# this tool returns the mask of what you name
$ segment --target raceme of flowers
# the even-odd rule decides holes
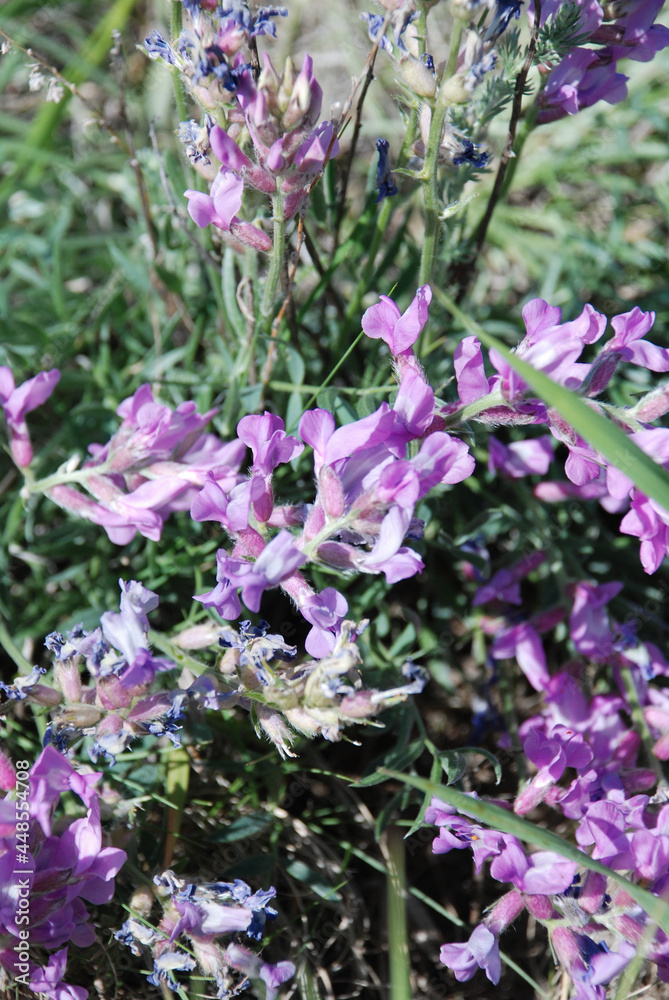
[[[175,651],[221,647],[225,650],[215,671],[191,657],[188,670],[179,668],[173,660],[154,656],[150,648],[148,613],[157,608],[160,598],[137,582],[121,580],[120,612],[104,612],[99,627],[89,632],[78,626],[64,635],[52,632],[45,641],[55,660],[50,677],[42,666],[8,684],[0,681],[0,689],[10,703],[26,702],[48,708],[52,715],[43,740],[65,754],[84,741],[91,761],[105,760],[113,767],[117,757],[138,739],[166,737],[176,746],[181,746],[181,734],[189,710],[221,710],[238,706],[252,713],[258,735],[267,737],[283,756],[296,756],[290,749],[295,730],[311,738],[321,736],[330,741],[339,741],[344,726],[369,722],[381,711],[424,689],[424,672],[409,662],[401,670],[407,682],[386,690],[365,688],[358,668],[362,658],[355,641],[368,623],[343,622],[333,650],[322,658],[293,664],[298,650],[270,631],[268,623],[241,622],[238,630],[209,623],[190,627],[175,638]]]
[[[282,72],[277,73],[266,51],[258,78],[242,52],[257,35],[275,35],[274,17],[286,16],[287,10],[279,7],[261,8],[254,17],[242,3],[237,2],[206,11],[197,4],[185,4],[190,24],[172,44],[154,31],[144,42],[148,55],[174,67],[206,114],[203,127],[194,121],[182,123],[179,133],[194,169],[212,183],[208,193],[189,188],[185,193],[191,218],[201,229],[211,224],[256,250],[269,251],[273,241],[260,227],[239,218],[245,186],[273,197],[275,219],[278,211],[285,220],[293,217],[303,203],[314,180],[330,157],[336,156],[339,148],[333,121],[318,122],[322,103],[322,90],[315,77],[311,58],[307,55],[298,74],[289,58]],[[244,151],[245,139],[250,138],[254,160]]]
[[[521,723],[519,734],[524,755],[536,773],[522,785],[512,809],[523,816],[544,801],[574,823],[578,846],[593,858],[662,897],[666,892],[669,855],[669,810],[662,782],[655,797],[649,794],[658,783],[659,769],[649,766],[649,752],[659,761],[669,758],[669,713],[663,680],[669,675],[669,664],[655,645],[638,641],[631,623],[619,624],[606,608],[623,588],[619,581],[598,585],[582,580],[571,588],[571,608],[547,609],[541,625],[529,615],[519,625],[520,581],[543,562],[543,553],[535,553],[497,573],[479,589],[474,604],[490,609],[479,624],[493,640],[488,652],[492,662],[516,658],[532,686],[544,696],[539,714]],[[424,819],[440,828],[432,849],[436,854],[471,848],[477,873],[487,861],[492,878],[513,887],[494,904],[466,942],[444,944],[440,957],[460,981],[470,980],[480,967],[491,982],[498,983],[501,972],[498,938],[525,909],[548,928],[555,956],[570,976],[580,1000],[606,1000],[605,985],[628,965],[643,937],[648,940],[647,955],[657,966],[659,979],[669,982],[669,937],[659,928],[649,934],[647,915],[619,884],[547,850],[528,854],[516,837],[484,826],[435,798]],[[567,617],[572,646],[580,656],[552,674],[548,671],[540,633]],[[583,671],[607,665],[620,690],[586,696],[582,686]],[[646,745],[630,722],[637,706],[643,714],[651,743]],[[509,746],[506,734],[499,746]]]
[[[567,447],[566,482],[540,482],[534,492],[548,503],[572,496],[598,499],[609,510],[625,511],[620,531],[640,537],[642,565],[649,574],[658,568],[669,546],[669,513],[638,490],[624,471],[611,465],[567,425],[561,415],[530,395],[527,384],[495,350],[488,352],[495,374],[486,376],[482,348],[475,336],[464,337],[453,354],[458,401],[439,407],[412,348],[427,320],[431,291],[424,285],[403,315],[386,295],[363,315],[362,326],[368,337],[384,340],[392,353],[400,388],[393,406],[383,402],[373,414],[338,428],[332,414],[322,408],[305,412],[299,422],[299,438],[286,433],[281,418],[270,413],[243,417],[237,427],[238,439],[226,444],[202,430],[214,411],[198,416],[192,403],[183,403],[175,411],[155,403],[147,385],[119,406],[122,425],[106,446],[92,446],[93,457],[77,472],[62,471],[35,484],[59,504],[106,527],[113,541],[127,542],[136,530],[156,538],[169,512],[188,507],[195,521],[217,520],[233,542],[233,549],[217,551],[217,585],[196,598],[228,620],[240,618],[243,604],[258,613],[264,589],[280,586],[312,627],[305,646],[312,657],[326,656],[333,650],[348,609],[344,596],[333,586],[316,593],[302,570],[310,563],[323,564],[345,573],[383,573],[389,584],[413,576],[424,568],[419,554],[405,542],[422,536],[422,522],[414,516],[417,504],[438,484],[455,485],[473,473],[474,461],[465,443],[447,432],[471,420],[486,425],[545,425],[551,434],[506,445],[490,436],[490,469],[510,477],[547,473],[555,440]],[[636,308],[612,319],[613,334],[590,363],[579,360],[584,350],[602,339],[608,320],[588,305],[577,319],[562,323],[560,310],[537,298],[523,309],[526,335],[517,348],[518,357],[586,399],[589,405],[613,418],[657,464],[669,465],[669,431],[651,424],[669,409],[669,392],[662,386],[641,398],[633,408],[612,406],[599,400],[621,362],[641,366],[656,372],[669,371],[669,351],[646,340],[655,317]],[[300,456],[306,444],[312,448],[316,494],[313,504],[276,505],[272,483],[275,470]],[[237,471],[248,446],[254,458],[245,478]],[[95,494],[96,503],[69,483],[73,481]],[[14,427],[11,411],[7,422],[11,441]]]
[[[0,985],[7,989],[16,976],[35,993],[57,1000],[86,1000],[87,990],[63,982],[69,943],[84,948],[97,939],[86,903],[98,904],[110,902],[114,893],[114,878],[126,860],[125,851],[107,845],[100,824],[100,802],[96,787],[101,775],[88,770],[78,771],[51,746],[47,746],[27,772],[21,769],[26,762],[17,762],[16,769],[3,754],[3,787],[7,792],[0,802]],[[54,831],[54,816],[61,794],[69,791],[81,801],[85,814]],[[29,891],[29,924],[31,951],[22,951],[25,929],[20,900],[26,897],[26,887]],[[37,964],[33,956],[45,954],[45,949],[52,953],[44,965]]]
[[[215,980],[218,1000],[236,996],[250,980],[266,1000],[274,1000],[280,986],[295,975],[295,965],[289,961],[281,961],[274,965],[267,964],[255,953],[237,942],[241,934],[255,942],[261,939],[267,919],[276,919],[277,912],[270,904],[277,892],[273,887],[253,893],[248,885],[238,878],[234,882],[198,883],[188,882],[168,870],[153,877],[164,911],[157,929],[148,920],[154,895],[140,889],[134,895],[131,907],[133,914],[116,934],[116,938],[126,944],[139,957],[148,948],[153,960],[153,969],[146,981],[159,989],[180,989],[174,972],[199,969],[202,974]],[[225,949],[217,939],[224,935],[232,938]]]

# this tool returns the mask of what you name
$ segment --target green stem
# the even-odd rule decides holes
[[[270,259],[270,265],[260,311],[260,329],[268,336],[271,331],[274,305],[284,260],[286,225],[284,214],[284,201],[282,191],[278,188],[273,200],[273,242]]]
[[[394,826],[388,833],[387,839],[388,847],[388,867],[387,886],[390,994],[391,1000],[410,1000],[412,995],[410,979],[409,941],[405,898],[406,885],[404,845],[400,829]]]
[[[663,772],[660,762],[653,752],[653,747],[655,743],[645,718],[639,695],[637,685],[630,669],[623,667],[620,671],[626,694],[630,707],[630,712],[633,725],[641,740],[646,752],[647,761],[656,776],[659,788],[667,788],[667,781]]]
[[[425,233],[420,268],[419,285],[427,284],[432,278],[437,254],[440,221],[439,216],[439,207],[438,160],[446,117],[451,103],[446,83],[454,75],[464,24],[461,19],[455,18],[453,25],[448,61],[441,81],[432,115],[423,172],[423,189],[425,212]],[[428,343],[422,344],[424,350]]]
[[[307,411],[316,400],[320,392],[328,385],[344,362],[355,348],[364,335],[362,330],[347,350],[342,356],[319,387],[313,394],[305,405],[303,411]],[[287,429],[292,430],[292,426]]]

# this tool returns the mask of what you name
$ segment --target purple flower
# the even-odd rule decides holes
[[[534,552],[511,566],[494,574],[489,581],[478,590],[472,604],[476,606],[495,600],[502,601],[517,605],[522,603],[520,591],[520,581],[544,562],[546,557],[543,552]]]
[[[540,437],[512,443],[507,446],[503,444],[492,435],[489,440],[489,468],[491,472],[501,471],[505,475],[511,478],[519,478],[529,475],[545,475],[553,458],[553,448],[551,436],[546,435]]]
[[[444,944],[440,951],[440,961],[452,970],[457,980],[462,982],[470,980],[474,975],[477,968],[483,969],[488,979],[494,984],[498,984],[501,974],[501,961],[497,939],[484,924],[480,924],[473,932],[466,944]]]
[[[398,189],[394,181],[389,159],[389,143],[387,139],[380,138],[376,140],[376,147],[378,154],[378,159],[375,184],[378,194],[375,203],[379,203],[383,198],[395,196],[398,192]]]
[[[21,855],[26,859],[26,877],[30,893],[31,942],[58,949],[70,940],[79,947],[87,947],[95,941],[95,932],[84,902],[107,903],[114,894],[114,878],[126,859],[125,851],[103,846],[98,795],[93,786],[101,778],[99,774],[80,775],[52,746],[47,746],[30,770],[28,804],[24,808],[30,815],[29,851]],[[13,817],[8,830],[10,838],[0,844],[0,933],[19,938],[16,880],[11,876],[15,865],[17,820],[23,822],[21,808],[15,803],[6,803],[12,806]],[[31,967],[31,988],[56,1000],[83,1000],[87,995],[86,991],[62,982],[68,950],[63,948],[50,958],[46,968]],[[58,833],[52,833],[52,820],[61,792],[71,791],[81,799],[87,811],[84,817],[71,821],[64,827],[60,824]],[[0,828],[4,818],[0,802]],[[0,962],[4,963],[5,952],[0,952]],[[9,968],[14,971],[13,961]]]
[[[278,987],[293,977],[296,970],[294,964],[288,961],[282,961],[275,965],[270,965],[262,961],[258,956],[236,944],[229,944],[226,950],[225,957],[230,966],[240,971],[251,980],[261,980],[265,985],[265,1000],[275,1000],[278,992]]]
[[[46,966],[42,968],[33,966],[30,981],[30,988],[34,993],[43,995],[52,1000],[86,1000],[89,991],[81,987],[72,986],[62,981],[66,968],[68,948],[66,947],[51,955]]]
[[[596,342],[602,335],[606,327],[606,317],[596,312],[592,306],[586,305],[578,319],[561,324],[561,310],[540,299],[533,299],[525,306],[522,313],[527,334],[516,350],[517,356],[536,369],[545,372],[554,380],[572,389],[579,387],[589,371],[589,366],[577,363],[585,346]],[[499,383],[503,396],[511,402],[520,398],[527,389],[526,383],[514,370],[506,359],[491,349],[489,356],[492,363],[501,376]]]
[[[568,861],[555,852],[539,851],[527,856],[516,838],[508,837],[502,851],[492,859],[490,866],[490,875],[500,882],[510,882],[519,890],[531,895],[545,895],[564,892],[572,882],[578,866],[575,862]]]
[[[523,815],[537,806],[545,797],[547,792],[562,776],[567,767],[572,767],[581,772],[593,759],[593,752],[585,742],[583,736],[559,725],[554,727],[548,736],[544,735],[538,728],[532,728],[524,739],[523,747],[526,756],[538,769],[538,773],[519,795],[514,805],[514,811],[519,815]]]
[[[611,324],[616,334],[606,345],[606,352],[618,352],[625,361],[659,373],[669,371],[669,350],[643,340],[655,322],[655,312],[642,312],[637,306],[630,312],[612,317]]]
[[[384,295],[380,296],[380,303],[371,307],[364,313],[361,323],[363,331],[373,339],[381,338],[386,342],[395,356],[408,351],[416,341],[428,318],[428,308],[433,294],[428,284],[419,289],[407,310],[402,314],[392,299]]]
[[[615,647],[615,638],[611,628],[605,606],[623,589],[623,584],[619,582],[597,585],[584,581],[576,584],[573,606],[569,621],[571,638],[578,652],[596,662],[605,662],[611,655]]]
[[[120,613],[105,612],[100,619],[103,634],[106,640],[123,654],[123,662],[115,667],[115,672],[119,677],[122,686],[127,689],[152,682],[156,672],[160,672],[173,669],[175,664],[168,660],[154,658],[149,651],[148,640],[149,626],[147,612],[155,609],[159,602],[159,597],[136,581],[125,582],[121,579],[119,583],[121,590]]]
[[[22,468],[28,467],[32,461],[33,451],[26,422],[25,415],[40,406],[49,398],[60,378],[60,372],[56,369],[41,373],[16,388],[12,372],[7,366],[0,366],[0,404],[4,411],[9,433],[12,456],[16,464]]]
[[[236,174],[222,168],[215,178],[209,195],[190,189],[186,190],[184,194],[188,199],[188,213],[199,228],[205,228],[211,224],[225,231],[229,231],[241,207],[242,202],[243,182]]]
[[[656,571],[669,551],[669,513],[639,491],[634,490],[629,511],[622,520],[620,526],[621,533],[635,536],[641,539],[640,556],[642,565],[646,573],[650,574]]]
[[[280,583],[306,561],[306,557],[295,547],[292,535],[287,530],[282,530],[264,547],[254,562],[229,556],[221,549],[217,554],[219,586],[209,594],[196,597],[208,606],[215,606],[222,616],[229,619],[238,617],[241,609],[235,592],[238,587],[242,589],[242,600],[251,611],[258,612],[263,591]]]
[[[566,927],[557,927],[552,931],[551,940],[557,956],[576,986],[579,1000],[605,1000],[605,991],[597,989],[620,973],[632,959],[636,951],[634,945],[626,941],[620,941],[616,946],[619,950],[612,952],[604,942],[598,943],[584,934],[577,933]]]
[[[540,691],[544,690],[549,678],[546,662],[546,658],[540,636],[536,629],[527,622],[507,629],[495,638],[490,650],[490,655],[495,659],[515,658],[530,683],[535,690]]]
[[[459,399],[465,405],[476,401],[490,392],[488,379],[485,375],[482,352],[480,343],[476,337],[470,336],[462,339],[456,348],[454,355],[454,363]]]

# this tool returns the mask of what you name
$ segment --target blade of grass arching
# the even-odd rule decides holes
[[[62,76],[69,82],[78,85],[85,81],[90,68],[99,67],[112,47],[112,30],[122,31],[135,5],[138,0],[117,0],[104,15],[74,59],[64,67]],[[30,165],[27,183],[35,183],[41,175],[45,162],[35,160],[35,152],[50,145],[53,134],[66,109],[72,94],[66,89],[59,103],[46,102],[41,106],[26,138],[24,149],[9,176],[0,188],[0,204],[14,189],[16,177]]]
[[[520,359],[500,341],[467,316],[439,288],[434,289],[436,297],[467,330],[476,336],[487,346],[496,350],[527,383],[547,405],[554,408],[584,440],[599,452],[614,466],[628,476],[643,493],[654,500],[669,511],[669,477],[663,468],[642,451],[621,429],[605,417],[591,409],[579,396],[554,382],[544,374]]]
[[[551,832],[540,828],[496,804],[476,799],[450,786],[446,786],[421,778],[381,768],[382,773],[403,783],[408,784],[424,792],[428,792],[450,805],[463,815],[474,818],[496,830],[509,834],[540,849],[555,852],[587,869],[600,873],[618,883],[662,930],[669,933],[669,903],[662,900],[601,863],[591,858],[578,848]]]
[[[387,834],[388,862],[387,887],[390,1000],[411,1000],[409,946],[405,896],[406,879],[405,868],[404,843],[400,830],[392,827]]]

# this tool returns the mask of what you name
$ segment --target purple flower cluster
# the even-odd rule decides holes
[[[36,489],[41,488],[61,507],[104,527],[112,541],[120,545],[128,544],[137,532],[152,540],[159,540],[164,522],[170,513],[187,509],[207,478],[221,484],[222,488],[231,489],[241,479],[238,470],[245,452],[245,445],[237,439],[226,444],[213,434],[204,433],[204,429],[217,411],[213,409],[204,414],[198,414],[192,401],[182,403],[174,410],[155,401],[150,386],[144,384],[130,397],[121,403],[116,412],[122,419],[120,426],[107,445],[90,445],[91,458],[76,472],[70,463],[42,483],[33,484]]]
[[[238,878],[234,882],[190,883],[168,870],[154,878],[164,909],[163,918],[156,930],[143,918],[140,905],[137,915],[129,918],[115,937],[129,946],[135,955],[141,955],[141,947],[149,947],[153,958],[154,968],[147,981],[160,989],[179,990],[179,985],[174,976],[175,971],[191,971],[198,967],[204,975],[215,980],[218,1000],[224,1000],[237,995],[245,980],[250,980],[264,991],[265,1000],[274,1000],[281,984],[291,979],[295,972],[295,965],[287,960],[271,965],[236,941],[242,934],[255,941],[260,940],[267,919],[276,919],[277,911],[269,904],[277,894],[273,887],[253,893],[248,885]],[[216,940],[223,935],[234,935],[233,939],[225,948]]]
[[[534,553],[492,576],[478,591],[474,606],[487,605],[491,612],[479,620],[480,628],[494,638],[489,651],[492,660],[515,659],[534,689],[544,695],[541,710],[518,727],[523,753],[535,774],[520,788],[512,807],[516,814],[525,815],[543,802],[575,825],[575,842],[591,857],[662,897],[667,891],[669,859],[669,808],[663,788],[653,797],[649,793],[657,785],[659,769],[647,764],[669,757],[669,703],[663,683],[669,672],[669,663],[654,644],[640,641],[631,623],[619,624],[606,607],[621,592],[622,584],[615,581],[600,585],[581,580],[566,589],[566,607],[551,608],[522,619],[520,583],[527,574],[541,569],[544,554]],[[516,838],[484,827],[435,799],[425,818],[441,828],[432,848],[436,854],[471,846],[477,873],[486,860],[492,877],[515,887],[494,905],[467,944],[444,945],[440,958],[463,981],[481,967],[492,982],[498,982],[501,971],[497,938],[525,908],[549,929],[555,954],[571,977],[580,1000],[605,1000],[604,985],[626,967],[643,936],[649,936],[646,914],[622,887],[598,873],[580,871],[577,864],[546,852],[527,855]],[[540,635],[566,619],[571,649],[579,656],[551,674]],[[660,980],[669,982],[669,938],[661,929],[650,935],[648,957],[657,964]],[[582,684],[583,670],[609,669],[619,690],[585,695]],[[647,733],[646,743],[630,721],[641,710]],[[509,746],[508,736],[503,736],[499,746]]]
[[[578,0],[580,19],[574,30],[574,37],[578,44],[555,64],[542,67],[546,76],[543,88],[537,99],[539,107],[538,122],[543,123],[573,114],[602,100],[614,105],[624,99],[627,93],[627,77],[617,71],[617,62],[624,58],[645,62],[651,60],[656,53],[669,45],[669,28],[653,23],[663,6],[663,0],[626,0],[622,3],[601,5],[595,0]],[[542,27],[549,18],[557,18],[566,5],[560,0],[543,0],[541,12]],[[529,15],[534,18],[533,6],[529,5]]]
[[[290,749],[294,729],[311,738],[319,736],[333,742],[341,739],[341,730],[346,725],[366,723],[385,708],[421,691],[426,683],[422,670],[409,662],[401,669],[407,683],[385,691],[365,688],[358,669],[362,659],[355,640],[367,623],[342,622],[333,650],[319,660],[308,660],[295,665],[296,648],[287,645],[281,636],[269,633],[269,625],[262,620],[258,627],[245,620],[236,631],[230,627],[218,628],[214,634],[226,651],[219,664],[219,673],[202,675],[189,691],[197,703],[209,708],[238,706],[254,712],[258,735],[263,734],[276,746],[282,757],[295,756]],[[205,645],[214,638],[207,627],[196,626],[181,638],[180,645],[199,644],[199,631],[203,631]]]
[[[126,860],[126,852],[103,844],[98,793],[95,786],[101,775],[91,772],[78,772],[51,746],[45,748],[29,771],[29,776],[23,783],[19,769],[15,788],[0,801],[0,980],[4,969],[6,987],[17,975],[33,991],[55,1000],[86,1000],[87,990],[64,983],[68,941],[81,948],[93,944],[96,936],[86,904],[108,903],[114,894],[114,877]],[[74,794],[83,804],[85,815],[53,830],[53,819],[60,797],[65,791]],[[20,898],[29,898],[29,915],[31,954],[24,957],[16,944],[25,938]],[[34,946],[54,952],[43,967],[35,963]],[[17,963],[27,965],[19,969]]]
[[[221,166],[208,195],[192,190],[186,190],[189,213],[199,227],[213,224],[222,230],[229,230],[242,241],[261,250],[269,250],[272,241],[261,230],[239,222],[235,215],[241,207],[243,188],[247,185],[269,195],[275,195],[278,185],[282,195],[284,218],[291,218],[304,200],[312,180],[322,169],[329,158],[337,154],[338,146],[333,123],[327,120],[316,127],[322,103],[322,91],[314,76],[312,59],[306,55],[300,74],[295,78],[291,63],[278,75],[265,52],[263,70],[257,82],[248,68],[241,73],[236,94],[238,106],[229,113],[231,124],[228,133],[216,124],[209,131],[209,143]],[[251,137],[257,160],[256,164],[244,153],[235,140],[245,124]]]
[[[108,612],[102,614],[99,627],[89,632],[78,625],[65,636],[57,632],[51,633],[45,643],[55,656],[51,684],[38,683],[45,669],[36,667],[28,677],[20,677],[12,685],[0,684],[8,699],[29,701],[53,709],[52,720],[46,730],[45,741],[63,752],[75,741],[85,737],[89,739],[89,755],[94,762],[105,756],[113,766],[117,755],[129,746],[135,738],[150,735],[167,736],[178,746],[179,740],[177,721],[183,716],[182,705],[187,695],[177,690],[148,693],[156,675],[177,668],[173,661],[154,657],[149,648],[147,613],[158,607],[159,597],[135,581],[121,582],[120,613]],[[86,685],[81,677],[84,666],[91,681]]]
[[[415,518],[415,506],[437,483],[454,484],[470,476],[475,464],[464,443],[435,426],[434,396],[411,349],[426,321],[431,292],[427,285],[420,289],[404,315],[386,295],[365,313],[361,324],[369,337],[385,339],[393,353],[401,384],[394,406],[384,403],[371,415],[336,429],[333,415],[322,408],[305,412],[299,423],[300,439],[286,435],[282,419],[269,413],[244,417],[238,425],[238,436],[252,449],[253,461],[248,479],[228,492],[210,477],[190,509],[194,520],[218,520],[235,542],[231,554],[222,549],[217,552],[217,587],[197,598],[229,620],[242,613],[238,589],[248,609],[258,611],[263,590],[278,585],[290,596],[312,628],[305,647],[312,656],[323,657],[333,649],[348,606],[344,597],[332,586],[316,594],[299,568],[310,562],[321,563],[343,572],[383,573],[390,584],[420,572],[424,566],[416,551],[403,544],[406,538],[421,538],[423,524]],[[305,443],[312,447],[317,491],[315,503],[302,507],[276,506],[271,482],[275,468],[301,454]],[[421,442],[413,457],[407,457],[407,447],[414,442]],[[301,527],[301,533],[295,538],[289,527]],[[269,541],[269,529],[279,529]]]
[[[262,7],[253,18],[245,4],[237,1],[203,11],[198,4],[188,5],[191,23],[171,45],[155,32],[144,41],[148,55],[176,68],[207,115],[203,129],[194,122],[182,123],[180,133],[193,166],[212,183],[209,193],[186,189],[189,215],[200,229],[211,224],[256,250],[269,251],[272,245],[270,237],[257,226],[238,218],[245,186],[271,196],[280,195],[284,219],[292,218],[302,203],[314,178],[320,173],[328,159],[338,153],[335,125],[329,120],[317,125],[322,103],[322,90],[315,77],[311,58],[307,54],[298,75],[289,59],[280,75],[265,52],[260,76],[256,75],[242,52],[257,35],[276,35],[272,17],[287,15],[284,7]],[[246,132],[250,135],[255,161],[238,144]],[[213,165],[210,153],[221,163],[220,170]]]
[[[468,419],[490,425],[547,425],[553,439],[567,447],[565,467],[568,483],[545,482],[535,488],[536,495],[549,503],[576,496],[585,499],[597,498],[608,511],[628,511],[621,524],[621,532],[641,538],[641,561],[647,573],[656,571],[669,548],[669,513],[638,490],[622,468],[614,467],[574,432],[559,414],[530,396],[526,383],[496,351],[490,350],[489,359],[498,374],[486,377],[480,342],[473,336],[464,338],[455,350],[454,361],[459,400],[442,411],[448,424]],[[518,357],[587,400],[592,408],[613,417],[639,447],[659,464],[669,467],[669,431],[651,424],[669,410],[669,396],[664,386],[646,395],[632,408],[614,407],[598,400],[622,362],[661,372],[669,372],[669,350],[644,340],[654,323],[655,315],[636,308],[611,320],[614,333],[590,364],[579,360],[585,348],[598,342],[607,328],[607,319],[587,304],[578,319],[562,324],[560,310],[537,298],[526,305],[522,311],[527,333],[516,350]],[[551,437],[541,436],[507,446],[490,437],[490,468],[513,478],[533,473],[545,474],[551,461]]]

